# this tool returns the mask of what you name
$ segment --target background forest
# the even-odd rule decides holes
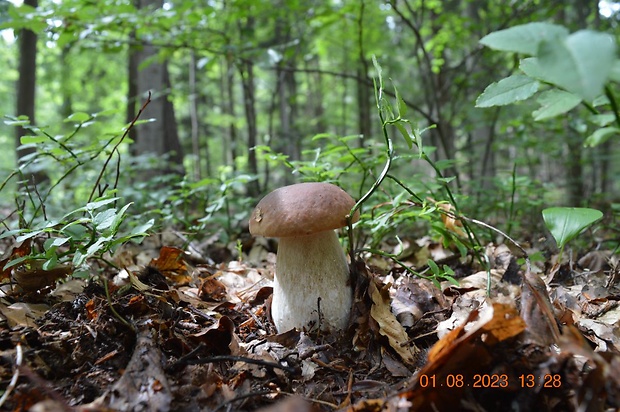
[[[489,33],[530,22],[548,22],[566,27],[567,33],[588,29],[618,37],[619,3],[603,1],[398,1],[150,1],[27,0],[24,4],[0,1],[2,72],[0,110],[6,116],[0,132],[1,167],[3,216],[19,210],[26,220],[61,215],[103,195],[116,196],[138,205],[130,210],[137,223],[176,224],[193,231],[233,241],[244,226],[256,198],[277,186],[303,180],[335,181],[358,199],[371,188],[389,156],[376,101],[378,71],[381,67],[385,93],[402,111],[402,122],[387,133],[417,135],[414,149],[407,139],[394,137],[390,177],[373,199],[373,205],[391,204],[390,212],[372,222],[369,233],[376,243],[391,232],[408,230],[425,210],[407,211],[412,192],[418,206],[429,199],[457,203],[460,212],[496,225],[507,233],[541,233],[540,210],[548,205],[610,207],[618,200],[619,151],[616,128],[607,127],[615,118],[594,117],[595,105],[577,103],[553,117],[539,113],[545,100],[515,98],[516,104],[475,104],[488,85],[518,72],[520,54],[494,50],[479,41]],[[36,193],[22,188],[18,182],[34,180],[43,185]],[[151,91],[153,96],[133,128],[124,136]],[[16,149],[21,143],[22,170],[15,173]],[[419,160],[422,152],[429,157],[427,162]]]
[[[618,410],[620,406],[619,306],[620,116],[619,2],[572,0],[346,0],[166,0],[0,0],[0,148],[0,409],[25,410],[51,401],[46,410],[258,410],[346,410],[351,412],[421,410]],[[277,241],[249,235],[249,217],[258,200],[279,186],[306,181],[334,182],[352,196],[344,212],[328,211],[350,227],[340,232],[349,260],[332,232]],[[269,205],[253,213],[252,223],[267,225]],[[306,318],[294,324],[277,321],[298,310]],[[330,312],[338,330],[324,331]],[[281,293],[288,273],[293,293]]]

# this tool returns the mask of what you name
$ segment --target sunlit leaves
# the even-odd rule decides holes
[[[539,109],[533,112],[534,120],[542,120],[556,116],[567,112],[571,110],[581,103],[581,99],[576,95],[561,90],[553,89],[544,92],[538,97],[537,101],[541,106]]]
[[[520,53],[531,56],[521,60],[519,67],[521,72],[489,85],[477,99],[476,106],[483,108],[510,104],[535,96],[541,83],[547,85],[537,99],[540,107],[532,113],[534,120],[539,121],[549,119],[566,113],[574,109],[582,103],[589,108],[592,123],[602,128],[593,132],[584,143],[588,146],[596,146],[618,133],[616,127],[606,127],[611,120],[620,118],[620,114],[615,104],[613,94],[609,88],[605,91],[605,85],[620,78],[620,62],[616,56],[616,46],[614,37],[610,34],[589,30],[583,30],[570,34],[567,29],[561,26],[545,23],[530,23],[492,33],[481,39],[480,43],[497,50]],[[597,111],[598,106],[607,106],[613,111],[607,114],[608,122],[603,124],[600,119],[606,114]]]
[[[546,74],[546,78],[552,83],[589,101],[601,94],[603,90],[603,86],[608,80],[612,67],[615,62],[615,41],[611,35],[587,30],[583,30],[561,39],[543,40],[538,50],[539,64]]]
[[[528,55],[536,55],[537,53],[539,44],[543,41],[553,40],[567,36],[569,32],[565,27],[547,23],[536,22],[527,24],[520,25],[491,33],[481,39],[480,43],[493,49],[508,52],[522,53]]]
[[[538,91],[539,82],[527,76],[519,75],[514,75],[501,80],[488,86],[485,90],[478,98],[476,102],[476,107],[485,107],[500,106],[509,104],[529,98]]]

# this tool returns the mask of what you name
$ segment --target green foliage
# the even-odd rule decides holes
[[[536,121],[549,119],[569,112],[582,103],[591,113],[588,121],[598,128],[584,141],[587,145],[594,146],[602,143],[620,131],[620,112],[610,82],[619,82],[617,74],[620,67],[620,61],[616,55],[616,46],[614,37],[605,33],[589,30],[581,30],[571,34],[565,27],[548,23],[529,23],[494,32],[481,39],[482,44],[496,50],[530,56],[521,60],[519,67],[520,73],[512,75],[488,86],[476,101],[476,106],[482,108],[507,105],[530,98],[542,89],[537,99],[539,106],[532,114]],[[617,126],[609,126],[614,121]]]
[[[18,189],[15,196],[17,220],[4,219],[2,223],[7,229],[1,237],[14,236],[16,242],[34,242],[31,254],[11,261],[5,266],[26,265],[33,261],[44,260],[42,268],[47,271],[59,264],[70,263],[76,271],[87,268],[90,258],[105,260],[106,254],[114,252],[118,246],[132,240],[140,240],[154,224],[153,220],[141,222],[130,219],[128,212],[131,202],[119,207],[120,197],[114,196],[120,173],[121,145],[130,140],[126,137],[129,130],[136,122],[115,134],[110,132],[93,141],[84,140],[80,132],[99,120],[101,114],[88,114],[77,112],[68,117],[65,122],[72,124],[72,130],[66,134],[53,134],[51,127],[37,127],[24,118],[12,118],[7,124],[29,130],[32,134],[22,137],[22,146],[34,149],[32,153],[22,158],[22,163],[0,185],[0,193],[8,191],[10,180],[22,179],[30,172],[45,171],[49,181],[38,183],[35,188],[26,181],[16,181]],[[107,167],[115,157],[117,164],[112,173]]]
[[[560,250],[558,261],[560,261],[565,246],[570,241],[580,234],[584,230],[603,217],[603,213],[598,210],[589,208],[579,208],[553,207],[542,210],[542,213],[545,224],[555,239]]]
[[[37,238],[44,239],[40,250],[34,249],[30,255],[10,261],[4,269],[36,260],[45,260],[42,266],[43,270],[49,270],[63,263],[70,263],[76,269],[75,276],[82,270],[86,277],[90,274],[87,269],[87,260],[93,258],[105,260],[105,255],[114,252],[118,246],[133,240],[138,241],[145,237],[154,222],[151,220],[125,231],[121,231],[121,225],[128,217],[127,212],[131,204],[127,204],[118,210],[114,205],[119,199],[115,197],[106,197],[89,203],[68,213],[56,220],[37,220],[28,227],[6,231],[0,237],[14,236],[17,244]]]

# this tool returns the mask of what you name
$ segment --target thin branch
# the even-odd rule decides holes
[[[93,199],[96,189],[101,181],[104,173],[115,152],[117,151],[119,146],[125,139],[147,106],[151,101],[151,91],[149,91],[147,99],[142,106],[138,113],[126,129],[121,138],[115,145],[109,155],[105,162],[93,187],[90,195],[88,201],[89,204]]]

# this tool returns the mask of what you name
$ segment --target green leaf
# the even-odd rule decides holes
[[[563,40],[547,40],[540,43],[538,54],[538,63],[545,74],[545,78],[554,84],[578,95],[587,101],[591,101],[603,92],[603,87],[610,75],[615,59],[615,42],[613,37],[607,34],[588,30],[583,30],[572,34]]]
[[[513,103],[517,101],[524,100],[533,95],[538,90],[539,82],[527,76],[521,75],[513,75],[488,86],[476,101],[476,107],[483,108],[497,106],[501,106]]]
[[[115,209],[107,209],[103,211],[96,214],[93,220],[93,222],[97,230],[102,231],[112,226],[116,218],[117,214]]]
[[[544,40],[562,38],[568,36],[568,31],[565,27],[548,23],[536,22],[520,25],[491,33],[481,39],[480,43],[493,49],[502,51],[522,53],[529,55],[536,55],[539,43]]]
[[[36,144],[46,142],[49,140],[48,137],[44,136],[23,136],[19,139],[22,145],[32,144]]]
[[[409,149],[411,149],[413,145],[413,142],[406,128],[402,123],[403,122],[396,122],[395,125],[407,143]]]
[[[64,121],[64,122],[68,122],[83,123],[92,119],[92,115],[89,114],[84,112],[76,112],[67,117]]]
[[[129,202],[131,203],[126,204],[116,215],[111,227],[112,232],[116,232],[117,231],[125,216],[125,214],[127,210],[133,203]]]
[[[101,251],[101,252],[105,252],[106,251],[105,244],[113,239],[110,235],[106,237],[101,237],[94,243],[89,246],[87,250],[86,255],[84,258],[85,259],[92,256],[98,252]]]
[[[52,254],[49,258],[49,259],[44,262],[42,266],[42,269],[45,270],[50,270],[54,268],[57,264],[58,262],[58,258],[56,254]]]
[[[603,127],[607,126],[613,122],[615,121],[615,115],[611,113],[602,113],[604,114],[593,115],[589,117],[589,121],[598,126],[599,127]]]
[[[15,230],[10,230],[4,231],[1,233],[0,234],[0,239],[16,235],[18,235],[27,231],[26,229],[13,229]]]
[[[620,129],[615,127],[604,127],[597,130],[585,139],[584,145],[589,147],[593,147],[603,143],[607,140],[614,135],[620,135]]]
[[[438,265],[433,260],[429,259],[427,260],[427,264],[432,273],[436,276],[438,276],[440,275],[440,271]]]
[[[135,227],[131,230],[130,237],[137,237],[144,236],[148,235],[147,231],[154,225],[154,219],[150,219],[150,220],[143,224]]]
[[[529,58],[521,59],[519,67],[522,72],[528,76],[542,81],[549,82],[547,74],[540,66],[539,59],[536,57],[531,57]]]
[[[395,86],[394,90],[397,102],[397,107],[398,117],[401,117],[406,115],[407,111],[407,106],[406,104],[400,95]]]
[[[68,240],[69,242],[69,238],[49,238],[51,239],[47,239],[44,243],[44,248],[45,250],[49,250],[52,248],[56,248],[65,244]]]
[[[555,89],[551,89],[541,94],[537,100],[541,107],[533,112],[534,120],[538,121],[541,120],[551,118],[569,111],[581,103],[581,98],[571,93]]]
[[[589,208],[553,207],[542,210],[542,213],[545,224],[555,239],[559,248],[563,249],[567,242],[571,240],[581,233],[585,229],[603,217],[603,213],[598,210]]]

